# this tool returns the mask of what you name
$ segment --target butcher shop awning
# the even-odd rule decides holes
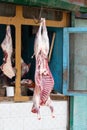
[[[52,0],[0,0],[0,2],[10,3],[15,4],[22,5],[33,6],[37,6],[41,7],[41,6],[49,8],[55,8],[58,9],[56,8],[61,9],[72,11],[76,11],[87,12],[87,4],[86,0],[54,0],[56,1]]]

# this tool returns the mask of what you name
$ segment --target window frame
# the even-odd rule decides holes
[[[69,28],[64,28],[63,31],[63,94],[68,96],[81,95],[87,95],[87,90],[69,90],[69,79],[70,81],[69,76],[69,67],[70,69],[69,62],[69,43],[70,45],[69,40],[69,34],[72,33],[87,33],[87,27],[83,28],[85,27],[67,27]]]

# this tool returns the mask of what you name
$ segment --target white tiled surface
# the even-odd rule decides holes
[[[67,127],[67,101],[54,101],[53,104],[55,111],[55,118],[52,118],[51,115],[49,108],[45,106],[40,108],[41,112],[41,120],[38,120],[36,114],[31,113],[32,102],[20,103],[12,103],[8,102],[8,103],[6,102],[0,103],[0,130],[68,130],[66,129]]]

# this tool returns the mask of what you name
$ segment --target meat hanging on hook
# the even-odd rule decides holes
[[[54,84],[54,80],[48,65],[48,61],[49,45],[49,40],[47,32],[47,30],[45,22],[45,18],[41,18],[41,21],[40,26],[36,35],[34,47],[34,52],[36,60],[35,77],[35,86],[33,98],[33,103],[32,110],[30,110],[34,113],[37,113],[38,117],[38,119],[41,119],[40,112],[40,106],[45,105],[49,107],[51,111],[52,117],[54,117],[54,109],[52,105],[52,102],[50,98],[50,94],[53,88]]]
[[[11,58],[13,50],[12,46],[12,42],[11,31],[10,25],[7,25],[6,30],[6,35],[2,43],[1,42],[1,47],[4,53],[3,63],[0,67],[3,72],[7,77],[11,78],[15,76],[15,73],[13,68],[12,67]]]

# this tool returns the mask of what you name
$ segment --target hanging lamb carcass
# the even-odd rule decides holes
[[[48,61],[49,45],[49,40],[47,32],[47,29],[45,23],[45,18],[41,18],[41,21],[39,29],[36,35],[34,49],[35,56],[36,62],[35,77],[35,88],[33,98],[33,103],[32,110],[30,110],[34,113],[37,113],[38,117],[38,119],[42,118],[40,116],[40,106],[45,105],[49,107],[51,111],[52,115],[53,118],[54,116],[54,109],[52,105],[52,102],[50,98],[50,94],[53,88],[54,84],[54,80],[52,76],[51,72],[48,65]]]
[[[1,42],[1,47],[4,53],[3,63],[0,68],[1,68],[1,69],[6,76],[10,78],[14,77],[15,75],[14,69],[12,67],[11,58],[13,50],[12,45],[12,40],[11,33],[11,29],[9,25],[7,25],[6,30],[6,35],[2,43]]]

